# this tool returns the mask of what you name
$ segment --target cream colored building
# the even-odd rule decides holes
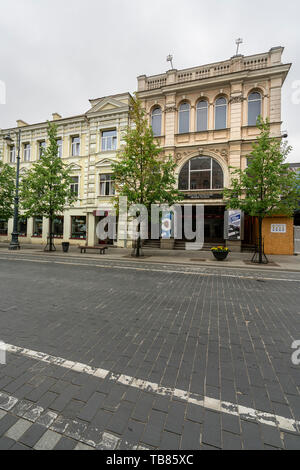
[[[78,200],[72,208],[66,208],[65,213],[56,219],[54,229],[55,236],[62,241],[69,241],[73,244],[86,244],[93,245],[98,242],[96,234],[96,225],[102,215],[106,215],[112,208],[113,185],[110,180],[111,174],[111,163],[116,159],[117,151],[122,144],[122,135],[128,125],[130,97],[129,92],[106,97],[90,100],[91,107],[85,114],[72,117],[63,118],[55,112],[52,116],[58,127],[57,134],[61,158],[71,169],[74,180],[74,189],[78,194]],[[21,129],[21,148],[20,155],[21,159],[20,172],[21,177],[34,162],[38,161],[40,149],[47,140],[47,122],[29,125],[22,120],[17,121],[18,128],[2,129],[0,135],[0,153],[4,162],[16,165],[16,148],[8,145],[4,138],[8,133],[16,140],[15,131]],[[21,236],[20,241],[24,243],[37,243],[46,242],[48,233],[48,220],[36,217],[20,223],[19,230]],[[5,224],[0,225],[0,241],[8,241],[13,228],[13,220],[10,219],[6,230]]]
[[[142,102],[155,135],[165,153],[173,156],[177,165],[176,172],[179,189],[185,194],[182,204],[203,204],[205,208],[205,241],[209,243],[224,242],[224,211],[223,188],[230,184],[230,166],[244,169],[247,165],[247,156],[251,150],[251,145],[257,136],[256,118],[259,114],[270,120],[272,135],[281,139],[281,90],[291,65],[282,63],[283,47],[275,47],[268,52],[251,56],[237,55],[228,60],[183,70],[171,70],[159,75],[138,77],[138,95]],[[78,201],[73,208],[67,208],[53,230],[66,242],[94,245],[97,241],[96,227],[101,211],[108,212],[112,209],[112,185],[109,179],[111,166],[122,143],[122,134],[129,122],[130,93],[90,100],[91,108],[83,115],[63,119],[56,113],[52,115],[58,126],[58,136],[61,140],[61,157],[71,167],[74,178],[74,184],[78,184]],[[39,148],[46,139],[47,123],[28,125],[22,121],[17,121],[21,131],[21,174],[38,158]],[[45,242],[48,230],[47,221],[28,219],[26,227],[20,227],[24,242]],[[0,132],[0,148],[4,161],[13,163],[15,157],[12,150],[4,141],[4,137],[9,131],[12,135],[15,129],[5,129]],[[254,221],[249,217],[245,219],[245,245],[252,245],[255,234]],[[7,235],[0,221],[0,241],[9,240],[13,221],[9,220]],[[184,247],[184,241],[179,240],[174,243],[176,248]],[[234,243],[236,249],[241,249],[240,243]],[[174,242],[169,242],[168,247],[173,248]],[[119,240],[119,247],[124,244]]]
[[[184,204],[205,204],[205,242],[223,242],[224,214],[225,205],[223,200],[222,189],[230,184],[230,166],[244,169],[247,165],[247,155],[251,150],[251,145],[259,132],[256,126],[256,119],[259,113],[264,119],[268,117],[271,123],[271,131],[273,136],[281,138],[281,90],[291,65],[282,63],[283,47],[274,47],[268,52],[247,57],[242,55],[235,56],[228,60],[183,70],[170,70],[162,74],[151,76],[142,75],[138,77],[138,94],[145,108],[156,135],[166,154],[172,154],[177,164],[177,175],[179,188],[185,195]],[[245,222],[245,243],[253,243],[253,221],[248,218]],[[179,247],[182,242],[178,241],[174,243]]]

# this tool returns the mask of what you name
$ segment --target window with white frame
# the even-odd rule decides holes
[[[72,156],[79,156],[80,154],[80,138],[79,136],[75,136],[73,137],[72,138],[71,147],[71,152]]]
[[[254,92],[249,95],[248,100],[248,125],[251,126],[256,126],[258,118],[261,114],[262,102],[262,97],[260,93],[258,92]]]
[[[208,127],[208,102],[205,100],[200,100],[202,101],[198,101],[196,108],[197,122],[197,132],[204,131],[206,131]]]
[[[185,191],[200,190],[212,190],[223,189],[224,185],[224,177],[222,168],[216,160],[210,157],[200,156],[202,157],[195,157],[189,160],[183,167],[179,175],[179,190]]]
[[[100,196],[113,196],[115,193],[114,183],[113,176],[112,174],[101,174],[100,177]]]
[[[10,163],[15,163],[16,161],[16,150],[14,145],[13,145],[9,147],[9,159]]]
[[[179,133],[187,133],[189,132],[190,120],[190,104],[185,102],[180,105],[179,110],[179,122],[178,129]]]
[[[78,197],[79,193],[79,176],[72,176],[72,181],[73,181],[70,186],[71,191]]]
[[[62,139],[60,138],[58,139],[57,140],[58,152],[57,156],[61,158],[62,156]]]
[[[157,107],[152,111],[151,116],[151,124],[153,132],[153,135],[156,137],[161,136],[162,118],[162,112],[160,107]]]
[[[40,159],[43,155],[46,148],[46,142],[44,141],[40,141],[38,144],[38,156]]]
[[[227,102],[226,98],[222,97],[216,100],[215,105],[215,128],[216,130],[225,129],[227,126]]]
[[[29,162],[30,160],[31,147],[29,143],[25,143],[27,144],[24,144],[24,160],[25,162]]]
[[[102,146],[101,144],[102,151],[116,150],[117,146],[117,130],[116,129],[112,130],[102,131]]]

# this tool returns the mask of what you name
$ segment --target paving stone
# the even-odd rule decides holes
[[[14,440],[9,438],[5,436],[4,436],[0,438],[0,450],[7,450],[11,449],[15,442]]]
[[[61,435],[56,433],[56,432],[49,430],[47,430],[36,444],[35,443],[34,449],[39,450],[52,450],[56,445],[60,439]]]
[[[263,445],[260,427],[258,424],[241,420],[242,432],[242,436],[243,446],[245,450],[263,450],[264,446]]]
[[[175,434],[165,431],[164,433],[163,431],[161,442],[159,448],[161,450],[176,450],[180,449],[180,444],[181,438],[179,435]]]
[[[222,448],[224,449],[222,450],[242,450],[242,445],[241,436],[225,431],[223,431],[222,436],[223,444]]]
[[[206,410],[205,409],[202,437],[202,443],[219,448],[221,448],[221,415],[218,413]]]
[[[33,424],[22,436],[19,440],[21,443],[29,447],[34,447],[34,446],[40,439],[43,436],[47,430],[45,427],[38,424]]]
[[[184,421],[184,425],[183,430],[181,444],[181,450],[199,450],[200,448],[201,425],[195,422],[189,421]]]
[[[8,430],[5,435],[10,438],[16,441],[18,441],[21,437],[32,425],[32,423],[28,421],[21,418],[11,427]]]
[[[55,444],[54,450],[73,450],[76,446],[78,443],[78,442],[69,438],[65,437],[61,437],[61,438],[56,445]]]
[[[9,414],[6,414],[0,421],[0,436],[1,436],[8,431],[7,430],[11,428],[18,420],[16,417]]]
[[[300,448],[300,435],[297,435],[288,433],[284,433],[284,445],[286,450],[299,450]]]
[[[97,411],[103,404],[106,397],[106,395],[98,392],[95,392],[86,404],[80,411],[77,415],[78,418],[84,420],[88,422],[91,422]]]

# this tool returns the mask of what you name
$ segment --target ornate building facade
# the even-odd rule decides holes
[[[247,157],[258,134],[256,123],[258,115],[270,119],[272,135],[281,139],[281,90],[291,65],[282,63],[283,47],[275,47],[266,53],[249,56],[237,55],[228,60],[183,70],[171,70],[159,75],[138,77],[138,93],[156,137],[165,154],[171,154],[177,163],[176,173],[178,187],[184,195],[183,204],[204,205],[206,243],[224,243],[224,211],[223,188],[230,184],[230,167],[246,169]],[[126,93],[90,100],[91,107],[85,114],[64,119],[54,112],[53,117],[58,127],[58,139],[60,155],[71,169],[74,182],[74,191],[78,193],[78,201],[73,208],[68,208],[56,219],[53,230],[56,237],[72,243],[93,245],[97,243],[96,226],[102,216],[111,210],[114,190],[111,174],[111,163],[117,158],[117,150],[122,146],[122,133],[129,124],[130,93]],[[21,134],[21,176],[37,158],[46,141],[47,123],[29,125],[22,121],[17,121]],[[48,230],[47,221],[38,217],[20,221],[19,231],[25,242],[46,242]],[[9,133],[13,136],[17,128],[0,130],[0,154],[5,162],[16,165],[16,146],[8,146],[3,137]],[[245,245],[253,243],[254,235],[253,219],[245,217]],[[0,241],[9,240],[12,229],[12,219],[7,224],[0,220]],[[180,248],[184,242],[179,240],[168,246]],[[241,250],[241,242],[234,242],[235,249]],[[125,246],[120,239],[117,245]]]
[[[122,144],[122,135],[128,125],[130,98],[130,93],[116,95],[90,100],[91,107],[85,114],[67,118],[63,118],[55,112],[52,117],[58,128],[57,134],[60,156],[71,169],[73,181],[73,189],[78,196],[78,200],[72,208],[66,207],[65,212],[57,217],[54,223],[53,231],[56,238],[76,244],[83,244],[88,243],[92,245],[98,242],[96,234],[96,226],[101,217],[112,208],[112,198],[114,194],[114,188],[111,176],[111,164],[116,158],[117,152]],[[1,130],[0,139],[0,154],[5,162],[12,165],[16,165],[16,145],[7,145],[4,138],[9,133],[14,139],[15,132],[21,128],[21,146],[20,150],[21,164],[20,173],[21,177],[31,165],[39,159],[40,152],[47,139],[47,122],[29,125],[19,119],[17,128],[5,129]],[[41,243],[46,241],[49,229],[47,220],[42,218],[37,214],[35,218],[25,219],[20,218],[19,225],[19,232],[24,243]],[[13,221],[9,219],[8,224],[4,221],[0,221],[0,241],[5,241],[9,239],[13,228]]]
[[[163,74],[151,76],[138,76],[138,95],[142,102],[154,131],[165,153],[173,155],[177,165],[177,176],[178,186],[185,196],[182,204],[205,204],[205,242],[215,243],[224,241],[224,213],[223,188],[230,184],[230,167],[246,169],[247,157],[251,150],[251,145],[259,133],[256,124],[258,115],[270,119],[272,135],[281,139],[281,90],[291,65],[282,63],[283,47],[276,47],[265,53],[246,57],[241,55],[235,56],[226,61],[183,70],[170,70]],[[245,218],[245,243],[252,244],[254,236],[251,218]],[[235,243],[236,248],[240,250],[240,243]]]

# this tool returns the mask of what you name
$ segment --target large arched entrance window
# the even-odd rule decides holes
[[[219,163],[211,157],[200,156],[191,159],[184,165],[179,175],[179,190],[183,191],[202,190],[212,190],[223,189],[224,185],[224,178],[223,171]]]

